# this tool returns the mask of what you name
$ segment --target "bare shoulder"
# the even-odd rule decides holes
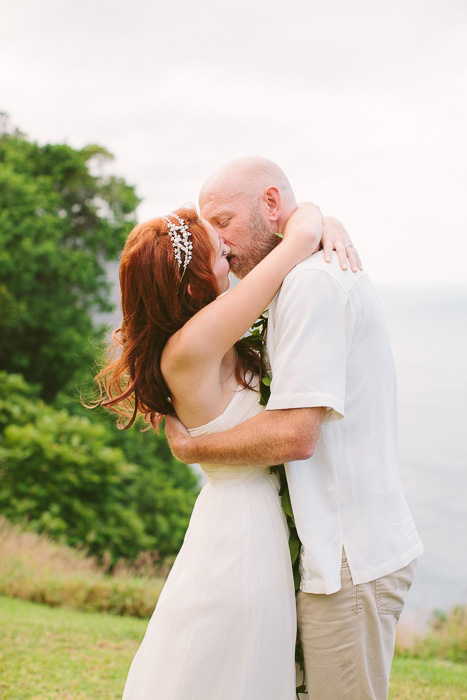
[[[223,356],[212,338],[204,332],[201,320],[203,309],[190,319],[175,333],[170,337],[165,346],[161,358],[161,369],[171,371],[185,370],[195,368],[201,368],[214,362],[219,364]]]
[[[174,408],[178,417],[189,427],[196,426],[207,422],[213,417],[217,416],[223,410],[224,396],[226,389],[221,380],[220,363],[215,361],[207,362],[196,357],[196,353],[190,355],[180,339],[173,336],[165,346],[161,359],[161,370],[169,390]]]
[[[176,392],[177,387],[193,384],[200,385],[207,379],[211,382],[215,379],[219,380],[221,360],[211,355],[203,349],[203,340],[184,326],[172,336],[168,340],[162,352],[160,364],[161,371],[168,386]]]

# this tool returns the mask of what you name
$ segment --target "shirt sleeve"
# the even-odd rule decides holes
[[[270,410],[325,406],[327,410],[326,421],[344,418],[347,352],[347,345],[352,329],[352,320],[347,294],[333,277],[321,270],[304,268],[292,272],[284,282],[278,298],[274,316],[274,328],[272,346],[269,350],[272,374],[271,395],[266,408]]]

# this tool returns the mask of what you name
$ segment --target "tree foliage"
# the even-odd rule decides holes
[[[142,550],[157,551],[162,559],[176,554],[181,545],[198,489],[197,480],[188,466],[180,463],[172,457],[163,439],[151,432],[121,432],[110,426],[107,418],[98,421],[70,413],[46,404],[37,396],[39,390],[27,384],[21,376],[0,372],[0,511],[12,521],[27,523],[36,531],[46,533],[72,546],[84,545],[90,553],[102,557],[107,554],[112,564],[120,558],[135,559]]]
[[[65,144],[38,145],[4,123],[0,130],[0,342],[0,511],[12,521],[27,522],[28,526],[72,545],[83,545],[97,557],[135,559],[142,550],[157,551],[162,559],[174,556],[181,545],[199,485],[191,469],[173,458],[164,437],[149,431],[142,434],[135,425],[130,432],[117,430],[114,416],[100,409],[91,412],[80,405],[75,386],[89,384],[95,360],[99,364],[102,353],[102,330],[93,326],[92,315],[97,311],[111,311],[105,263],[116,258],[132,225],[137,199],[134,190],[121,179],[103,174],[102,166],[112,157],[103,147],[92,145],[77,150]]]
[[[10,130],[5,122],[0,132],[0,196],[2,203],[0,214],[0,368],[13,372],[21,372],[29,382],[40,383],[42,396],[49,401],[85,368],[89,370],[95,354],[94,345],[100,331],[92,326],[92,312],[111,310],[105,262],[116,258],[132,225],[138,199],[133,188],[120,178],[103,174],[102,165],[113,157],[106,149],[94,144],[77,150],[66,144],[39,144],[28,140],[22,132]]]

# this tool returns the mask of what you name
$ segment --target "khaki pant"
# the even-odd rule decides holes
[[[330,595],[299,592],[297,598],[298,627],[305,658],[305,669],[310,700],[387,700],[389,679],[394,650],[396,626],[416,570],[416,561],[397,571],[374,581],[353,586],[349,568],[344,552],[341,573],[342,590]]]

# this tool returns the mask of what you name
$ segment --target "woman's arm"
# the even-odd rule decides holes
[[[322,214],[317,206],[306,203],[300,205],[288,220],[282,242],[275,248],[229,292],[221,296],[198,312],[173,337],[170,342],[170,362],[187,369],[204,362],[210,362],[215,358],[222,358],[227,352],[244,334],[269,304],[279,289],[284,278],[293,267],[313,253],[320,242],[322,231]]]

